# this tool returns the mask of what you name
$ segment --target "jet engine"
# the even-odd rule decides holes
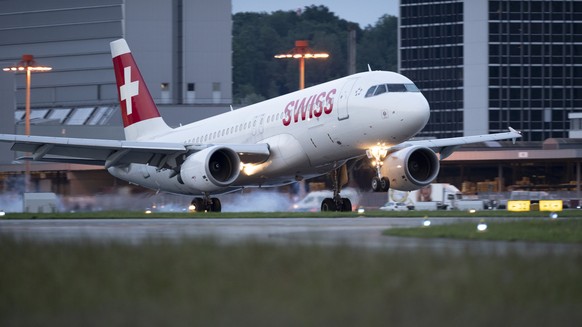
[[[195,191],[206,192],[214,192],[229,186],[237,179],[240,173],[240,159],[237,153],[233,150],[227,147],[214,146],[195,153],[187,157],[180,170],[180,177],[184,184]]]
[[[382,175],[388,178],[390,188],[402,191],[410,191],[419,189],[431,183],[437,176],[440,168],[440,164],[437,155],[430,148],[418,146],[412,146],[400,150],[389,155],[385,160],[382,170]]]

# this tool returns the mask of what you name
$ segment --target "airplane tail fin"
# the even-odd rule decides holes
[[[118,90],[120,106],[126,140],[132,140],[147,139],[171,130],[160,115],[158,110],[147,87],[130,50],[125,39],[119,39],[110,43],[112,58]]]

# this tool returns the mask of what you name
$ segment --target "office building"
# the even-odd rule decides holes
[[[490,133],[505,131],[508,126],[523,131],[523,141],[542,141],[548,138],[568,138],[569,126],[568,113],[582,111],[582,2],[570,0],[539,1],[519,0],[494,1],[490,0],[455,0],[445,1],[401,0],[399,38],[400,45],[399,60],[400,72],[416,82],[431,104],[432,113],[429,123],[421,135],[428,137],[449,137]]]

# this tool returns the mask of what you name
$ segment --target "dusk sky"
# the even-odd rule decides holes
[[[324,5],[339,17],[346,20],[358,23],[362,29],[369,25],[374,25],[381,16],[385,14],[389,14],[394,16],[398,16],[398,0],[372,0],[350,1],[314,0],[291,0],[283,1],[261,0],[232,0],[232,5],[233,13],[242,12],[271,12],[279,10],[295,10],[312,5]]]

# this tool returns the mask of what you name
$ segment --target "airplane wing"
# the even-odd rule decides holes
[[[421,146],[428,147],[441,154],[441,160],[449,156],[462,145],[490,141],[512,139],[514,143],[516,139],[522,137],[521,132],[509,127],[509,132],[490,134],[461,137],[436,139],[409,141],[402,143],[390,150],[396,151],[405,147],[414,146]]]
[[[101,165],[107,168],[116,165],[135,163],[147,164],[161,168],[174,168],[179,165],[181,156],[199,151],[215,145],[211,144],[191,144],[156,142],[126,141],[114,140],[31,136],[4,134],[0,134],[0,142],[13,143],[12,150],[30,153],[31,155],[20,159],[52,162],[97,165]],[[229,147],[238,153],[243,163],[260,163],[266,161],[270,154],[268,144],[220,144],[220,146]]]

